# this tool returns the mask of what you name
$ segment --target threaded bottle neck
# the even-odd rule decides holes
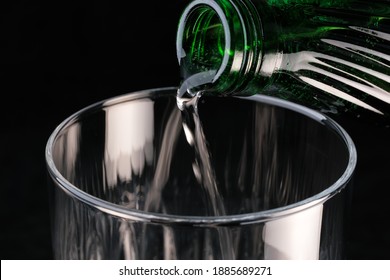
[[[197,0],[190,3],[184,11],[180,20],[177,35],[177,55],[181,69],[182,83],[179,93],[182,97],[186,92],[192,95],[203,90],[209,94],[217,93],[219,95],[231,95],[245,87],[247,82],[253,78],[259,67],[262,50],[262,27],[259,16],[249,0]]]

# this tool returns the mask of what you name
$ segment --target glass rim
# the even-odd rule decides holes
[[[228,215],[222,216],[194,216],[157,213],[134,209],[130,209],[120,205],[101,199],[81,190],[71,183],[59,172],[54,163],[52,151],[58,137],[62,131],[78,120],[84,114],[92,111],[124,102],[150,97],[151,93],[170,94],[177,91],[177,87],[159,87],[131,92],[102,100],[85,107],[75,112],[60,123],[54,130],[49,137],[45,149],[45,159],[48,173],[56,186],[61,188],[67,194],[81,202],[110,215],[134,221],[163,224],[177,224],[197,226],[224,225],[240,225],[258,223],[279,218],[296,213],[323,203],[341,191],[347,184],[351,178],[355,169],[357,161],[357,153],[355,145],[352,139],[346,131],[337,123],[332,119],[327,116],[314,110],[292,102],[273,97],[258,94],[247,97],[235,97],[254,101],[276,106],[297,112],[325,125],[336,133],[345,144],[349,154],[348,163],[342,175],[332,184],[319,193],[294,203],[279,207],[262,211]]]

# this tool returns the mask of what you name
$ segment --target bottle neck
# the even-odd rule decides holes
[[[251,1],[241,0],[195,0],[185,9],[180,20],[177,35],[177,55],[181,69],[182,83],[179,92],[180,97],[186,93],[193,95],[200,91],[204,91],[209,94],[230,95],[246,87],[247,83],[252,80],[261,67],[263,51],[263,29],[259,14]]]
[[[388,17],[374,16],[364,12],[355,13],[359,1],[333,1],[329,2],[317,1],[292,1],[232,0],[194,0],[187,6],[180,20],[177,36],[177,54],[180,66],[182,82],[178,93],[180,97],[187,93],[192,96],[201,91],[207,94],[221,96],[254,94],[258,92],[283,98],[330,113],[355,112],[360,115],[357,108],[390,118],[390,93],[388,65],[385,60],[389,56],[388,41],[389,33],[387,27]]]

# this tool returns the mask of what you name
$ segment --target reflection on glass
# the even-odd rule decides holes
[[[350,137],[332,120],[307,108],[271,97],[254,96],[249,98],[222,98],[202,97],[198,105],[198,117],[193,123],[178,108],[176,101],[177,88],[168,88],[133,93],[94,105],[71,116],[58,127],[48,141],[46,155],[52,199],[53,245],[55,258],[61,259],[342,259],[345,200],[348,193],[342,189],[348,185],[356,164],[356,152]]]

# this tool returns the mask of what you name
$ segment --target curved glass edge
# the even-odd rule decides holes
[[[54,183],[69,195],[79,201],[107,214],[121,218],[150,223],[165,224],[172,224],[192,226],[228,226],[252,224],[264,222],[287,216],[324,203],[329,199],[344,189],[351,178],[355,169],[357,161],[357,155],[356,148],[351,138],[345,130],[332,119],[316,111],[294,103],[274,97],[259,95],[255,95],[247,97],[233,97],[261,102],[295,111],[308,117],[329,127],[337,133],[345,143],[349,152],[349,157],[348,164],[344,172],[336,182],[321,192],[304,200],[285,206],[264,211],[241,214],[221,216],[188,216],[170,215],[158,213],[153,213],[132,209],[125,208],[119,205],[108,202],[87,193],[79,189],[64,178],[55,166],[52,155],[53,146],[61,131],[69,126],[79,119],[82,115],[89,112],[94,109],[102,108],[123,102],[149,97],[152,92],[156,96],[177,93],[177,87],[162,87],[132,92],[121,95],[97,102],[86,107],[74,113],[57,126],[48,139],[45,150],[45,158],[48,172]]]

